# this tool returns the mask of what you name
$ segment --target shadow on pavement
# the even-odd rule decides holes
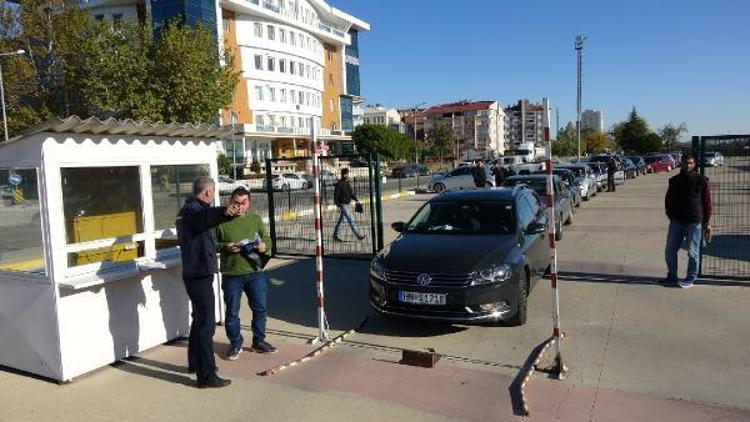
[[[129,358],[114,363],[109,366],[112,368],[133,374],[161,380],[171,383],[194,387],[196,382],[190,377],[173,373],[171,369],[163,369],[168,366],[174,366],[163,362],[159,362],[141,358]],[[180,367],[176,367],[177,370],[184,373],[187,369]]]
[[[704,250],[704,256],[729,259],[747,262],[750,262],[750,235],[715,235],[711,241]]]
[[[358,261],[326,259],[324,266],[325,278],[324,287],[326,314],[331,329],[342,331],[355,328],[369,312],[370,317],[359,333],[409,337],[427,337],[460,332],[467,328],[452,325],[383,317],[370,310],[368,295],[368,287],[369,261]],[[268,307],[269,317],[297,325],[313,328],[317,327],[317,306],[315,286],[315,258],[304,258],[267,271],[270,282],[268,297]]]
[[[622,284],[651,285],[662,286],[658,283],[663,277],[640,276],[636,275],[633,276],[618,274],[592,273],[590,272],[561,272],[559,275],[561,281],[568,281],[592,283],[607,283]],[[695,285],[705,285],[735,287],[750,287],[750,282],[737,281],[731,280],[722,280],[701,278],[696,281]],[[666,287],[674,287],[672,286],[663,286]]]

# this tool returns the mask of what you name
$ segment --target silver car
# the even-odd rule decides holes
[[[443,175],[437,175],[432,178],[428,185],[428,189],[433,192],[441,192],[447,189],[462,188],[473,188],[475,185],[473,176],[474,166],[461,166]],[[485,165],[484,167],[487,177],[487,187],[491,187],[494,186],[494,179],[490,172],[489,166]]]
[[[564,164],[555,166],[554,168],[566,168],[574,172],[575,178],[575,183],[579,190],[584,201],[588,201],[592,197],[597,195],[597,178],[586,164]]]

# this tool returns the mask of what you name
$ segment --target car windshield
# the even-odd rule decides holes
[[[520,184],[524,184],[535,191],[537,195],[544,196],[546,195],[546,179],[537,178],[529,179],[506,179],[504,182],[504,186],[511,187]]]
[[[705,155],[707,157],[715,157],[716,155],[716,153],[714,152],[706,152]]]
[[[575,177],[584,177],[585,175],[585,171],[583,168],[567,167],[565,168],[569,169],[573,173]]]
[[[417,213],[407,225],[406,232],[411,233],[432,234],[511,234],[515,226],[512,202],[504,201],[474,201],[446,202],[433,202],[425,204]]]

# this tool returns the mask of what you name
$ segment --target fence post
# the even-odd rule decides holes
[[[272,161],[268,157],[266,160],[266,188],[268,199],[268,207],[269,229],[270,236],[272,241],[271,254],[274,257],[277,253],[277,237],[275,221],[275,215],[274,196],[272,178],[272,169],[271,171]]]
[[[370,215],[371,231],[372,252],[374,256],[378,252],[377,245],[377,239],[375,216],[376,205],[375,200],[375,189],[374,184],[375,180],[374,176],[373,167],[374,161],[372,152],[368,156],[368,186]]]
[[[379,154],[375,153],[374,156],[375,160],[374,165],[375,173],[376,201],[375,205],[377,238],[377,249],[381,251],[384,247],[383,232],[382,199],[381,190],[382,179],[380,169],[380,159]]]

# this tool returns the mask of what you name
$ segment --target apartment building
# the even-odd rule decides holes
[[[413,108],[409,109],[402,109],[398,110],[402,122],[405,126],[405,133],[410,136],[414,137],[416,132],[417,139],[424,140],[425,133],[424,129],[425,121],[425,109],[421,108]]]
[[[506,149],[513,149],[522,143],[531,142],[538,144],[544,142],[544,132],[543,121],[544,109],[542,105],[529,102],[526,98],[518,101],[515,105],[511,106],[505,108],[506,117],[506,134],[505,145]]]
[[[322,0],[82,0],[76,3],[90,10],[95,19],[151,19],[156,30],[168,20],[180,17],[191,25],[199,23],[216,31],[217,45],[232,51],[241,77],[231,105],[220,112],[219,121],[224,125],[235,125],[237,131],[236,140],[227,140],[233,144],[240,139],[243,146],[238,153],[247,163],[273,157],[309,156],[310,122],[320,121],[320,139],[329,145],[332,154],[346,153],[353,149],[351,135],[357,115],[362,116],[359,71],[359,33],[370,29],[369,24],[331,6]]]
[[[425,120],[424,125],[425,132],[429,132],[431,128],[441,123],[452,128],[456,142],[455,151],[455,156],[460,159],[467,160],[482,158],[488,159],[504,153],[505,149],[504,141],[505,113],[497,101],[462,101],[431,107],[424,111]]]
[[[370,124],[390,127],[395,129],[402,133],[405,133],[405,128],[401,121],[401,116],[397,110],[393,108],[387,108],[379,104],[368,106],[364,109],[362,122],[365,124]]]
[[[605,128],[604,121],[602,111],[598,110],[587,109],[582,112],[581,117],[581,130],[588,130],[599,133],[605,133]]]

